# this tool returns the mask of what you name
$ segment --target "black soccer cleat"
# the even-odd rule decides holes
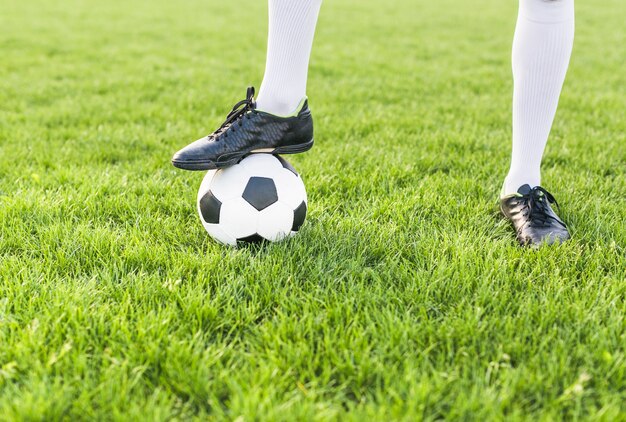
[[[253,153],[292,154],[308,151],[313,145],[313,122],[307,100],[304,99],[294,114],[290,116],[281,117],[256,109],[256,104],[254,100],[254,87],[249,87],[246,99],[236,104],[221,127],[211,134],[190,144],[175,154],[172,159],[172,164],[178,168],[188,170],[208,170],[228,167],[237,163],[246,156]]]
[[[517,193],[503,197],[500,201],[500,208],[505,217],[511,221],[516,231],[517,239],[522,246],[539,246],[543,244],[560,243],[570,238],[570,234],[565,223],[555,214],[550,205],[552,203],[558,205],[554,197],[546,190],[539,186],[531,188],[527,183],[519,188]]]

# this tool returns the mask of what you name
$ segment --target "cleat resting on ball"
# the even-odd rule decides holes
[[[278,116],[257,109],[254,99],[254,87],[249,87],[247,93],[246,99],[237,103],[227,117],[226,121],[215,131],[209,135],[190,144],[175,154],[172,159],[172,163],[175,167],[186,170],[207,170],[224,168],[234,165],[246,156],[254,153],[293,154],[307,151],[313,147],[313,122],[307,99],[303,99],[294,113],[289,116]]]

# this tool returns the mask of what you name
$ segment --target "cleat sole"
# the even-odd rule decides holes
[[[215,162],[210,160],[194,161],[171,160],[173,166],[180,169],[192,171],[201,171],[212,170],[230,167],[240,162],[242,159],[251,154],[259,153],[280,154],[294,154],[306,152],[312,148],[315,140],[311,140],[311,141],[301,144],[287,146],[275,148],[265,148],[247,151],[240,154],[236,154],[232,156],[227,161]]]

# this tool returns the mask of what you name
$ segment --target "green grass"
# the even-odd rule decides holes
[[[0,11],[0,420],[166,420],[191,418],[225,420],[517,420],[626,420],[626,118],[626,78],[623,60],[626,11],[621,0],[578,2],[577,41],[558,116],[544,161],[544,183],[562,203],[561,216],[572,226],[573,241],[536,251],[517,248],[510,226],[497,215],[497,195],[509,162],[511,93],[510,48],[516,15],[515,1],[327,0],[323,6],[311,63],[309,93],[316,123],[316,148],[290,159],[303,176],[309,193],[309,217],[299,237],[260,248],[227,249],[210,240],[199,223],[194,200],[203,174],[175,171],[168,162],[173,151],[217,127],[248,84],[260,84],[265,59],[266,9],[265,1],[7,1]]]

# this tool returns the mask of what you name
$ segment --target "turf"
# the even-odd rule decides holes
[[[511,43],[516,15],[516,2],[437,0],[329,0],[323,5],[310,70],[309,95],[316,122],[316,146],[311,152],[289,158],[306,180],[310,214],[300,235],[281,244],[229,250],[209,240],[197,217],[194,198],[203,174],[177,171],[168,164],[173,151],[217,127],[250,83],[258,86],[263,73],[267,11],[265,1],[24,1],[8,0],[0,12],[0,420],[246,420],[626,420],[626,177],[626,76],[623,70],[626,11],[621,0],[578,2],[577,41],[560,108],[544,162],[543,182],[562,203],[560,214],[571,225],[573,240],[562,246],[525,251],[516,246],[511,226],[498,215],[497,196],[510,157]]]

